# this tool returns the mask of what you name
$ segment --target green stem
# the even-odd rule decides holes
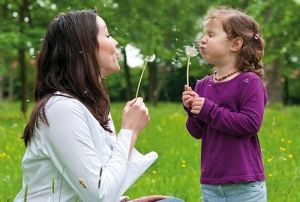
[[[189,86],[189,69],[190,61],[190,57],[188,57],[187,67],[186,74],[187,86]]]
[[[145,61],[145,62],[142,73],[140,77],[137,89],[135,98],[139,97],[138,96],[138,94],[141,82],[143,76],[147,63],[147,61]]]

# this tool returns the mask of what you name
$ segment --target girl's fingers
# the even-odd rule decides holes
[[[193,108],[192,106],[192,110],[199,110],[203,107],[198,106],[194,106]]]
[[[193,110],[192,108],[191,113],[195,114],[199,114],[200,112],[200,110]]]

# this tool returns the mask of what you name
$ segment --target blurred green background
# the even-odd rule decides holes
[[[141,70],[142,60],[147,55],[156,54],[156,60],[148,65],[142,82],[140,94],[144,97],[150,106],[151,122],[138,143],[138,148],[145,152],[152,150],[158,151],[160,156],[154,166],[127,192],[132,197],[157,193],[175,195],[189,201],[200,201],[199,179],[199,151],[200,143],[189,137],[185,129],[185,115],[180,103],[183,86],[186,82],[185,74],[187,62],[183,46],[197,44],[197,37],[202,31],[202,21],[208,9],[215,6],[228,6],[245,11],[260,23],[263,37],[266,43],[265,55],[263,60],[268,81],[267,86],[269,101],[260,137],[263,150],[267,178],[269,201],[300,201],[299,171],[300,167],[299,155],[300,107],[300,67],[299,63],[300,51],[300,0],[294,0],[227,0],[223,1],[185,0],[166,1],[162,0],[90,0],[86,1],[72,0],[0,0],[0,136],[2,140],[0,144],[0,201],[11,201],[21,187],[21,159],[25,148],[20,138],[33,104],[33,92],[35,76],[35,59],[46,28],[53,18],[61,12],[82,9],[96,9],[107,24],[110,34],[118,40],[122,56],[120,73],[108,77],[106,82],[112,103],[112,110],[117,126],[124,101],[134,98]],[[191,87],[195,85],[196,80],[212,72],[211,66],[204,63],[199,56],[191,59],[190,76]],[[131,57],[133,51],[129,48],[134,46],[137,56]],[[135,69],[132,64],[134,60],[138,60]]]

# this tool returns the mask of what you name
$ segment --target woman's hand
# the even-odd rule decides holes
[[[143,98],[139,97],[127,102],[123,110],[122,121],[122,128],[132,130],[134,135],[138,135],[145,127],[148,123],[150,119],[149,112],[148,114],[148,109],[145,105],[143,101]]]
[[[131,202],[153,202],[161,200],[168,198],[169,198],[169,196],[155,195],[150,195],[152,196],[148,196],[135,199],[128,201]]]

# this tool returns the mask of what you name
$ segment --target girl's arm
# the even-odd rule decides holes
[[[201,134],[203,129],[202,123],[203,125],[202,121],[201,121],[195,116],[191,114],[192,115],[188,115],[188,118],[186,123],[186,127],[189,132],[193,137],[197,139],[201,139],[202,138]]]
[[[264,108],[266,101],[266,96],[265,89],[260,79],[251,79],[248,83],[244,83],[239,96],[240,98],[240,109],[237,113],[226,108],[219,106],[206,98],[200,112],[197,116],[200,120],[206,123],[211,127],[220,130],[224,132],[238,136],[249,136],[257,134],[261,126],[262,121],[264,112]]]

